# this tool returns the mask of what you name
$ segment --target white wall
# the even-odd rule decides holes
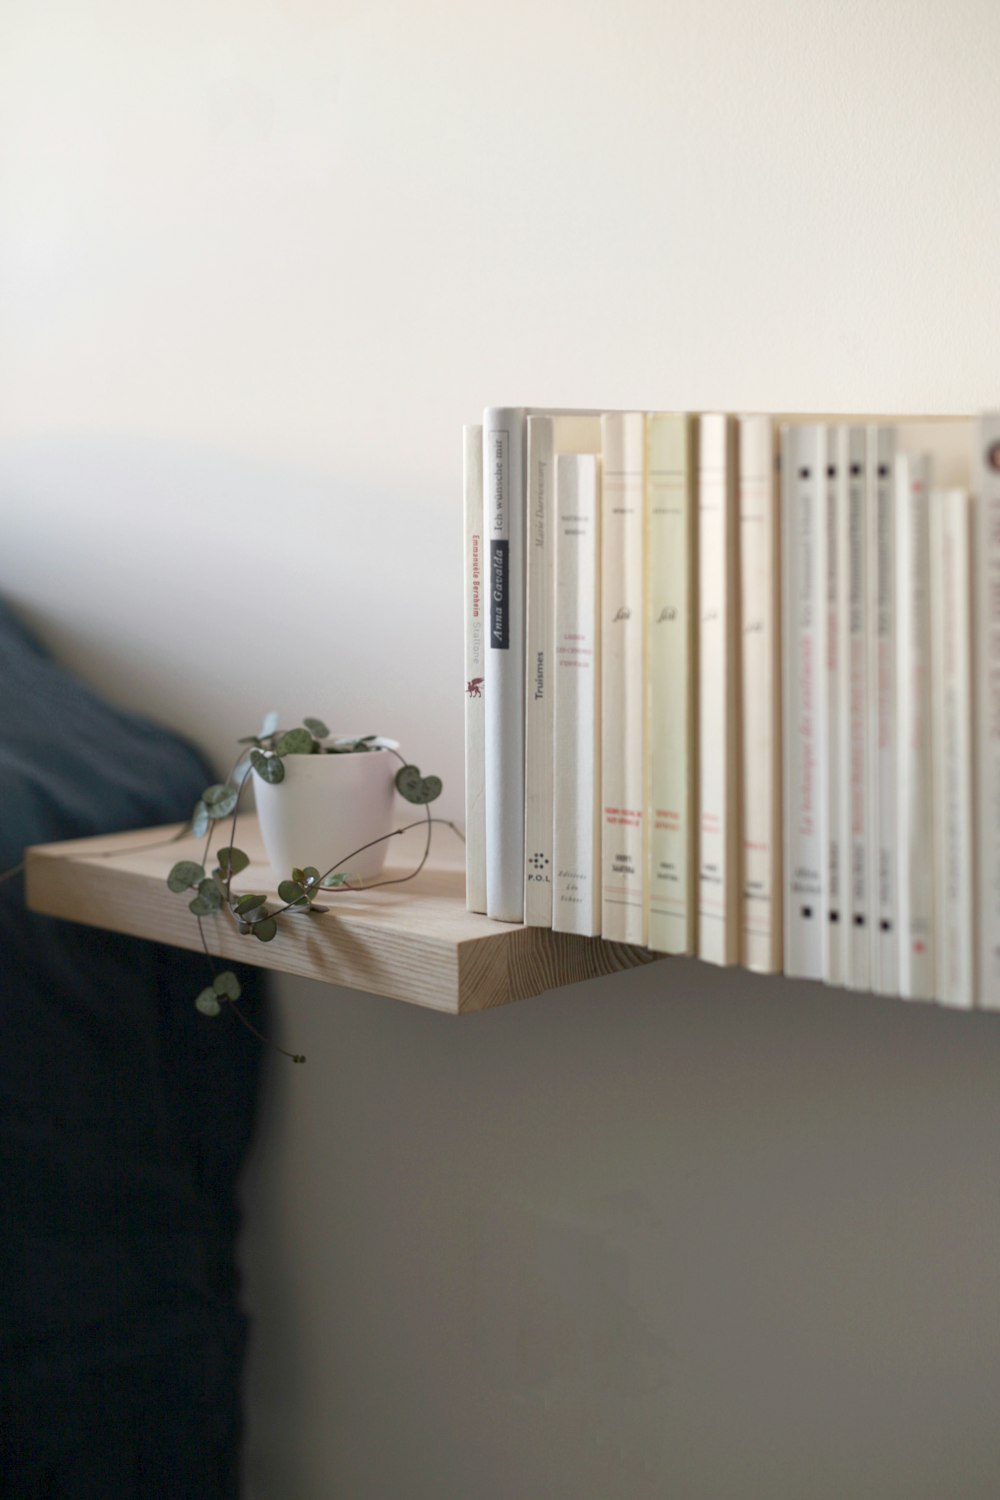
[[[189,731],[219,759],[265,707],[322,714],[340,727],[389,732],[446,781],[445,807],[460,811],[461,660],[458,631],[458,428],[488,401],[634,406],[967,411],[1000,399],[999,10],[994,0],[678,0],[505,5],[294,0],[7,0],[0,10],[0,586],[77,669],[116,698]],[[311,1062],[274,1071],[267,1129],[249,1189],[248,1294],[257,1315],[247,1466],[253,1500],[467,1500],[727,1500],[991,1499],[998,1493],[1000,1024],[679,964],[584,986],[464,1023],[305,983],[284,987],[283,1027]]]

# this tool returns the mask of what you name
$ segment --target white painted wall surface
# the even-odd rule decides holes
[[[1000,400],[999,8],[993,0],[679,0],[505,5],[238,0],[4,0],[0,24],[0,587],[69,663],[115,698],[185,730],[219,759],[264,707],[397,735],[460,811],[459,427],[490,400],[591,405],[966,411]],[[311,1061],[274,1070],[265,1133],[248,1189],[247,1296],[257,1318],[246,1465],[249,1500],[941,1500],[994,1500],[1000,1488],[996,1401],[1000,1372],[1000,1023],[677,963],[460,1022],[304,982],[282,987],[281,1027]],[[253,659],[221,642],[246,632]]]

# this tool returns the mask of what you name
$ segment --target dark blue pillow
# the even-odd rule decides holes
[[[77,1499],[184,1495],[189,1500],[236,1496],[238,1486],[239,1384],[246,1332],[235,1265],[236,1179],[250,1140],[261,1060],[260,1045],[231,1014],[208,1020],[192,1004],[208,973],[199,956],[27,913],[20,877],[0,884],[0,1414],[0,1495]],[[174,734],[112,707],[61,669],[0,601],[0,872],[20,863],[26,845],[182,820],[211,776],[200,754]],[[242,1008],[258,1027],[263,1023],[260,972],[241,970]]]

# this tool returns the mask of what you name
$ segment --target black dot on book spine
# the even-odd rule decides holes
[[[880,923],[880,931],[887,932],[891,931],[891,922],[883,919]]]
[[[884,464],[880,464],[878,467],[878,476],[884,478],[888,476],[889,471],[888,466]]]
[[[839,923],[839,912],[832,910],[829,913],[829,919],[831,923]]]
[[[804,479],[808,479],[810,476],[811,470],[807,467],[799,468],[799,478]]]
[[[800,908],[800,915],[804,918],[811,918],[813,914],[812,909],[808,906]]]
[[[854,916],[854,925],[857,927],[865,927],[865,917],[859,913]]]
[[[860,464],[854,463],[851,466],[850,471],[851,475],[856,477],[861,475],[862,470]]]
[[[827,477],[832,478],[836,476],[836,467],[833,465],[827,465]]]

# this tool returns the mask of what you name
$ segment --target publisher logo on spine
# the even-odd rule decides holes
[[[492,649],[509,650],[509,584],[508,555],[509,545],[507,540],[490,540],[490,564],[491,570],[490,645]]]

